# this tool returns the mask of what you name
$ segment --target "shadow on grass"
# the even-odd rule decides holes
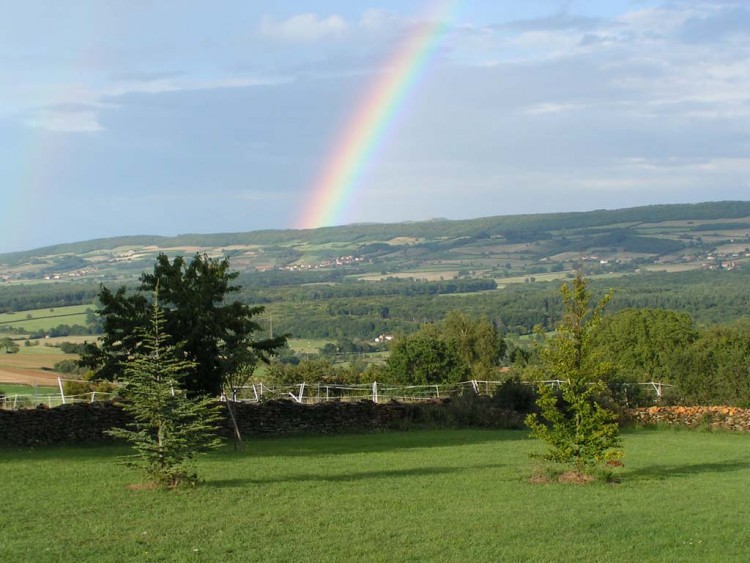
[[[750,469],[750,461],[741,459],[718,462],[678,465],[670,465],[666,464],[652,465],[622,473],[623,478],[629,480],[664,480],[669,478],[682,477],[688,477],[699,474],[710,473],[726,473]]]
[[[457,473],[480,469],[490,469],[503,467],[503,464],[485,464],[480,465],[453,467],[423,467],[393,470],[361,471],[332,474],[299,474],[280,477],[273,477],[256,479],[248,478],[223,479],[207,481],[202,485],[208,488],[241,488],[250,485],[261,485],[281,483],[324,482],[343,483],[374,479],[382,479],[405,478]]]
[[[318,435],[256,439],[252,437],[244,439],[244,450],[234,451],[231,442],[221,451],[221,457],[236,455],[246,455],[252,457],[307,457],[341,455],[363,453],[378,453],[408,449],[462,446],[496,442],[525,440],[529,432],[521,430],[416,430],[414,431],[390,431],[376,434]]]
[[[527,431],[513,430],[415,430],[411,431],[391,431],[367,434],[303,435],[291,437],[246,437],[243,450],[235,451],[231,440],[227,440],[225,446],[200,458],[202,463],[223,462],[228,458],[241,456],[254,457],[309,457],[384,452],[420,448],[448,447],[525,439],[528,435]],[[124,442],[95,444],[42,446],[29,447],[17,446],[0,447],[0,462],[65,459],[70,460],[105,460],[109,458],[115,461],[121,456],[132,454],[133,450]]]

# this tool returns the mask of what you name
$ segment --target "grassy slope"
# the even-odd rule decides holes
[[[31,310],[0,314],[0,324],[12,327],[15,329],[19,328],[31,332],[42,330],[50,330],[62,324],[68,325],[72,325],[76,324],[86,326],[86,309],[96,310],[96,304],[90,304],[88,305],[78,305],[63,307]]]
[[[411,560],[724,561],[745,560],[750,544],[745,525],[750,512],[745,499],[750,467],[746,454],[750,435],[656,431],[642,431],[625,436],[626,464],[621,485],[530,485],[525,479],[532,465],[526,454],[539,447],[519,432],[445,431],[332,437],[261,440],[249,444],[245,455],[224,450],[201,460],[200,469],[208,482],[198,490],[171,492],[125,489],[137,477],[114,461],[123,448],[59,448],[4,452],[0,459],[6,494],[0,506],[0,551],[5,561],[100,560],[292,561]]]

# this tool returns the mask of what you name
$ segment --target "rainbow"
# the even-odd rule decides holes
[[[338,135],[320,173],[314,182],[299,221],[298,228],[315,228],[335,224],[343,215],[365,170],[373,158],[409,94],[413,89],[445,32],[449,15],[461,0],[440,0],[431,12],[396,49],[385,65],[388,71],[378,75],[351,117]]]

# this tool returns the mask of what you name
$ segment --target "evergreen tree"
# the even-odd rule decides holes
[[[184,354],[179,349],[166,344],[171,339],[164,331],[165,320],[162,310],[154,302],[149,330],[140,332],[140,345],[125,367],[126,397],[125,410],[132,415],[134,420],[129,429],[113,429],[109,431],[111,435],[131,442],[135,450],[135,454],[126,458],[126,464],[143,470],[153,483],[172,488],[181,485],[196,485],[199,478],[190,464],[199,453],[220,445],[216,425],[221,417],[214,399],[208,398],[192,398],[187,395],[183,386],[184,379],[195,367],[195,363],[184,359]]]

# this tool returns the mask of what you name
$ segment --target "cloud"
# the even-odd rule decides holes
[[[25,121],[31,127],[43,128],[53,132],[76,133],[96,133],[104,130],[97,118],[99,108],[86,104],[67,103],[51,105],[33,112]]]
[[[671,0],[653,8],[642,2],[628,2],[629,11],[607,16],[567,13],[502,23],[485,19],[461,21],[444,35],[440,47],[404,97],[352,191],[352,212],[345,220],[386,221],[445,216],[453,218],[514,212],[553,211],[713,199],[746,199],[750,167],[750,61],[741,28],[727,19],[742,19],[742,4]],[[110,193],[137,203],[142,197],[155,197],[147,218],[128,213],[132,206],[112,205],[119,225],[101,223],[105,232],[133,230],[151,232],[162,214],[171,216],[169,229],[236,230],[289,225],[327,161],[334,141],[352,117],[393,51],[415,22],[406,15],[374,10],[362,12],[351,6],[339,15],[255,16],[253,30],[224,41],[224,50],[213,50],[191,37],[188,56],[172,56],[177,42],[151,59],[146,47],[120,65],[79,75],[54,74],[47,83],[22,80],[22,71],[0,91],[0,111],[17,133],[10,135],[0,126],[0,147],[25,147],[18,141],[21,118],[32,127],[78,134],[48,137],[68,149],[62,157],[42,168],[72,203],[110,200]],[[23,175],[22,158],[6,158],[4,166]],[[0,82],[14,74],[0,68]],[[74,222],[87,224],[82,213]]]
[[[595,28],[600,24],[601,20],[597,18],[571,15],[566,13],[560,13],[554,15],[532,19],[516,20],[497,26],[497,29],[527,32],[532,31],[577,30],[591,30]]]
[[[119,99],[132,94],[161,94],[207,90],[242,89],[286,83],[291,80],[283,77],[267,78],[232,76],[209,78],[193,77],[176,73],[166,73],[145,77],[136,74],[131,78],[118,80],[99,90],[87,90],[83,89],[60,96],[66,100],[26,110],[25,123],[30,126],[56,132],[73,133],[92,133],[106,130],[99,117],[104,109],[117,109],[120,105]]]
[[[264,36],[278,40],[293,42],[312,42],[327,38],[338,38],[345,34],[349,28],[349,24],[340,16],[334,15],[323,17],[310,13],[296,15],[284,20],[276,21],[269,16],[264,16],[260,25],[261,32]]]

